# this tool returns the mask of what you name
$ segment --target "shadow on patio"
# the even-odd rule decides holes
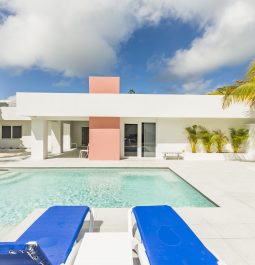
[[[65,151],[65,152],[59,155],[54,155],[50,153],[48,155],[48,159],[59,158],[79,158],[80,149],[81,150],[83,149],[76,148],[68,151]],[[83,159],[88,159],[84,157],[83,157]]]

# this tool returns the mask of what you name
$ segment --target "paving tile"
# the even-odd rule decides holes
[[[255,224],[246,224],[247,226],[250,230],[253,237],[255,238]]]
[[[212,225],[208,224],[192,224],[190,226],[194,233],[200,238],[213,238],[217,239],[221,238],[220,234],[218,232]]]
[[[254,238],[255,234],[250,227],[246,224],[234,224],[228,223],[230,224],[214,224],[212,225],[213,227],[217,232],[220,236],[220,237],[225,239],[229,239],[233,238],[234,239],[239,238],[237,239],[246,238]]]
[[[226,240],[227,244],[231,246],[238,255],[242,256],[243,259],[250,265],[254,265],[255,263],[255,238],[253,239],[230,239]]]
[[[108,209],[102,208],[98,208],[94,210],[96,225],[97,223],[100,225],[99,230],[102,232],[114,231],[115,232],[127,232],[128,230],[128,209],[126,208],[117,208],[119,209],[113,208],[112,209],[106,208]]]
[[[4,226],[0,226],[0,242],[2,241],[6,241],[4,240],[15,228],[15,226],[14,225],[10,225],[6,226],[6,225]]]
[[[205,224],[209,222],[202,216],[200,209],[190,208],[175,208],[175,211],[189,224]]]
[[[207,247],[221,260],[227,265],[248,265],[248,264],[239,253],[238,253],[225,242],[225,240],[221,239],[202,239],[202,240]]]

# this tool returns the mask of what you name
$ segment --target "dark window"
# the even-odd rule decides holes
[[[12,138],[18,139],[22,138],[22,127],[20,126],[13,126]]]
[[[88,146],[89,142],[89,127],[82,127],[82,146]]]
[[[3,139],[7,139],[11,138],[11,126],[2,126],[2,137]]]

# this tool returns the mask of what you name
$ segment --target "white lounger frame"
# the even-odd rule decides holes
[[[76,242],[75,242],[71,251],[65,263],[60,264],[63,265],[73,265],[76,257],[78,253],[82,240],[82,237],[81,239],[77,241],[77,238],[78,240],[80,233],[77,237]],[[89,209],[90,216],[89,225],[89,232],[93,232],[94,226],[94,210],[90,208]],[[86,219],[87,218],[85,218],[84,223]]]
[[[133,229],[136,223],[136,220],[133,213],[133,208],[131,208],[128,213],[128,231],[133,238],[135,243],[133,247],[133,250],[136,251],[139,258],[140,262],[141,265],[151,265],[148,259],[148,257],[145,249],[141,239],[138,239],[133,232]],[[218,265],[226,265],[218,256],[214,254],[215,256],[219,261],[218,260]],[[137,227],[137,231],[139,232],[139,236],[140,234],[139,230]],[[211,252],[213,253],[212,250]]]

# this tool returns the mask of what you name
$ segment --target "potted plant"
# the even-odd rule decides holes
[[[190,143],[191,148],[192,152],[192,153],[196,153],[197,151],[198,134],[198,126],[196,125],[194,125],[190,127],[186,127],[185,130],[187,134],[189,143]]]
[[[215,143],[217,150],[218,153],[222,153],[225,146],[228,142],[229,140],[225,133],[220,130],[217,130],[213,131],[213,142]]]
[[[232,148],[234,153],[238,153],[242,145],[245,144],[249,137],[249,131],[250,130],[241,128],[241,129],[230,128],[231,144]]]

